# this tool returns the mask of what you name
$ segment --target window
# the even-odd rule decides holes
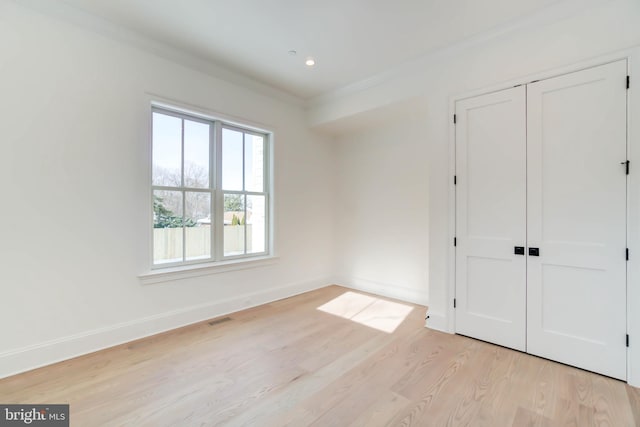
[[[269,209],[268,174],[268,135],[215,120],[209,120],[154,107],[152,111],[152,152],[153,262],[155,268],[267,255],[269,251],[268,213]]]

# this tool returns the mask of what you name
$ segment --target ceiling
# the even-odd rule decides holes
[[[398,65],[418,58],[430,52],[525,17],[562,0],[278,0],[62,0],[73,6],[142,35],[207,60],[303,99],[313,98],[389,70]],[[310,56],[316,59],[313,69],[304,65],[305,59]],[[297,50],[295,57],[289,54],[289,50]]]

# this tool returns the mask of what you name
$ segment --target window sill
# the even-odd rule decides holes
[[[255,258],[224,261],[165,268],[155,270],[139,275],[138,277],[143,285],[166,282],[208,275],[268,266],[276,264],[280,258],[273,256],[265,256]]]

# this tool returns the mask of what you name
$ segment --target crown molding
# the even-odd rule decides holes
[[[49,16],[69,23],[198,71],[227,82],[298,107],[304,108],[309,112],[318,108],[330,108],[332,103],[341,100],[396,79],[401,79],[406,75],[411,75],[451,56],[519,31],[550,24],[567,18],[590,8],[614,0],[561,0],[533,13],[462,40],[430,51],[413,60],[403,62],[388,70],[308,99],[302,98],[219,64],[213,61],[184,51],[146,36],[105,19],[77,8],[61,0],[57,1],[45,0],[11,0],[15,3]]]
[[[391,80],[403,79],[403,76],[412,75],[436,63],[467,50],[507,36],[513,33],[550,24],[568,18],[593,7],[613,0],[561,0],[533,13],[462,40],[430,51],[413,60],[401,63],[390,69],[309,99],[306,104],[308,110],[329,106],[331,103],[368,90]]]
[[[301,98],[282,90],[266,84],[244,74],[211,61],[161,42],[98,16],[84,11],[62,1],[40,0],[13,0],[14,3],[45,15],[68,23],[111,39],[155,55],[235,85],[298,107],[305,107],[305,101]]]

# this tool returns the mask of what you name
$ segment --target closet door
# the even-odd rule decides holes
[[[525,86],[502,91],[456,102],[456,171],[457,175],[456,198],[456,332],[519,350],[525,350],[526,258],[523,254],[526,238],[526,135]]]
[[[626,260],[626,168],[622,164],[626,159],[626,61],[621,61],[531,84],[527,88],[528,251],[527,296],[527,349],[530,353],[621,379],[626,379]]]

